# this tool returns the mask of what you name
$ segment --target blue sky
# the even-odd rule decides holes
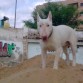
[[[40,5],[46,2],[44,1],[46,0],[17,0],[18,4],[17,5],[17,16],[16,23],[16,27],[19,28],[23,27],[23,22],[21,21],[28,19],[32,19],[31,14],[34,9],[36,6],[36,5]],[[0,0],[0,19],[4,18],[2,17],[5,16],[9,17],[9,21],[11,26],[14,26],[14,18],[15,4],[15,0]],[[54,1],[61,1],[59,0],[51,0]]]

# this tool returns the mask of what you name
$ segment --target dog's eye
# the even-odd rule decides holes
[[[49,24],[47,24],[47,27],[49,27]]]

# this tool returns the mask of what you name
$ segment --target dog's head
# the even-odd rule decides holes
[[[52,31],[52,16],[51,12],[49,12],[48,17],[49,18],[43,19],[42,20],[37,12],[37,25],[40,36],[41,37],[43,41],[47,41]]]

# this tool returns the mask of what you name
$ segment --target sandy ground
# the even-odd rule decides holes
[[[41,58],[42,57],[38,56],[31,59],[27,60],[26,60],[22,63],[14,67],[8,67],[10,68],[4,67],[6,68],[0,68],[0,83],[83,83],[83,65],[76,64],[78,65],[76,67],[72,67],[70,63],[70,66],[67,66],[65,61],[61,59],[59,65],[59,69],[57,70],[55,70],[51,67],[53,67],[54,56],[48,56],[47,59],[47,65],[46,69],[42,70],[44,69],[41,69]]]

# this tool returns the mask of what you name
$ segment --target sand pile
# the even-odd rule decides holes
[[[54,57],[55,56],[48,56],[47,59],[47,68],[43,70],[42,68],[41,70],[41,58],[42,57],[39,56],[35,57],[31,59],[27,60],[20,64],[15,67],[6,68],[8,67],[2,68],[0,70],[0,83],[83,83],[83,65],[76,64],[78,65],[76,67],[72,67],[70,63],[70,66],[67,66],[65,61],[61,59],[59,65],[59,69],[57,70],[55,70],[51,67],[53,67]]]

